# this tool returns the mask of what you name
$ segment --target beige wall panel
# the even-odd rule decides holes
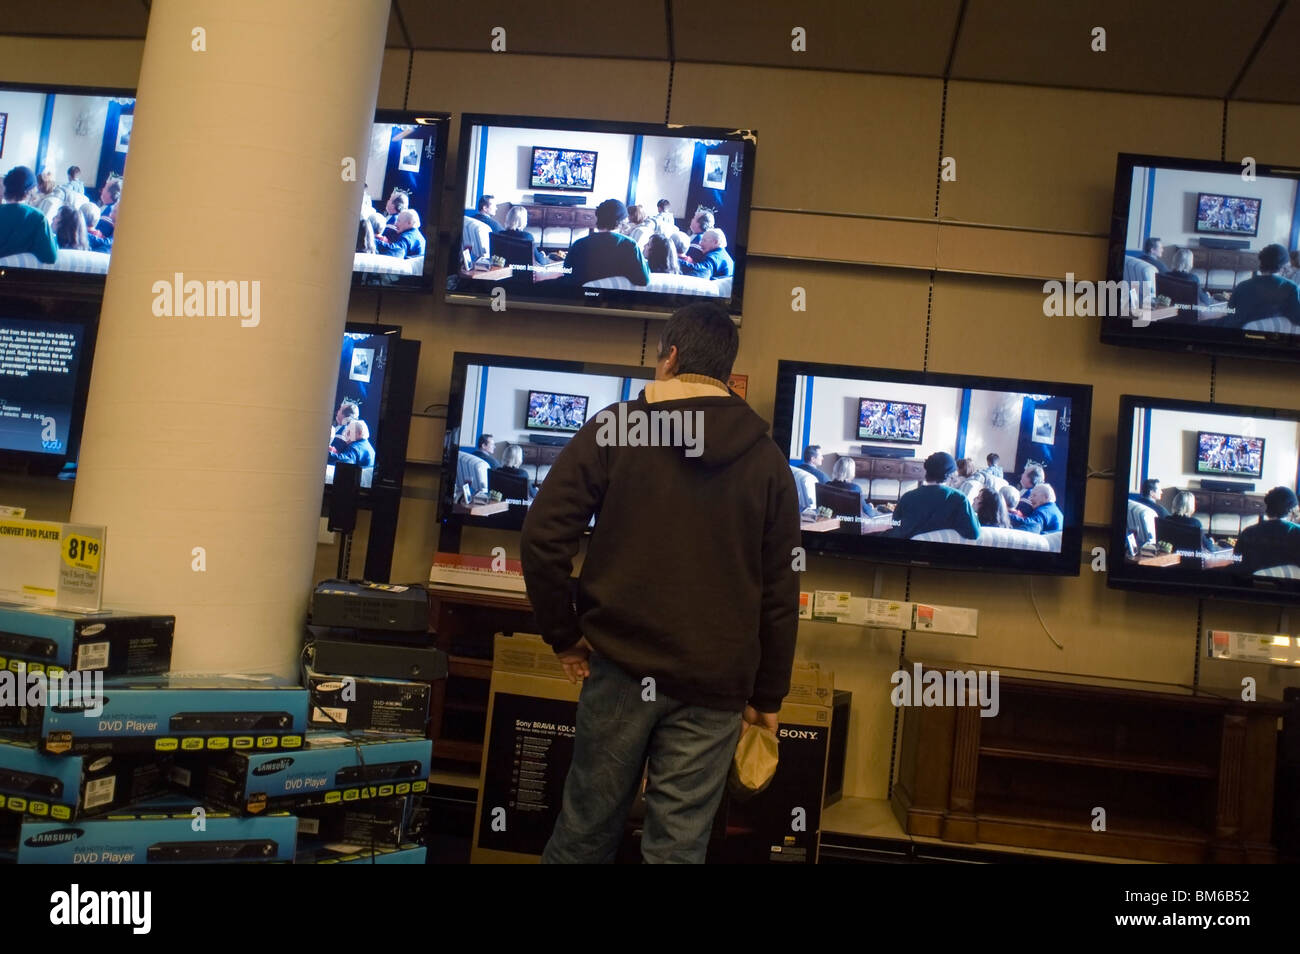
[[[1231,102],[1228,108],[1226,155],[1230,161],[1238,162],[1247,155],[1259,162],[1280,165],[1300,165],[1300,106],[1241,102]],[[1290,8],[1300,24],[1300,5]],[[1300,59],[1292,51],[1291,58],[1292,64],[1300,64]],[[1290,92],[1297,93],[1294,87]]]
[[[751,217],[748,249],[750,254],[809,261],[824,261],[924,269],[928,271],[935,264],[937,223],[924,221],[903,221],[871,217],[823,215],[780,211],[755,210]]]
[[[912,570],[911,600],[979,609],[979,637],[971,638],[915,633],[908,634],[907,655],[914,658],[949,660],[989,666],[1014,667],[1176,683],[1190,683],[1193,676],[1197,609],[1195,599],[1108,590],[1104,574],[1092,572],[1085,562],[1079,577],[1036,577],[988,574],[934,570]],[[1030,586],[1043,620],[1063,649],[1057,649],[1038,621]],[[1101,535],[1085,534],[1086,546],[1105,543]]]
[[[1118,398],[1123,393],[1149,394],[1206,401],[1209,395],[1209,357],[1102,345],[1096,317],[1046,317],[1043,313],[1044,294],[1040,283],[942,274],[936,277],[931,320],[929,370],[1092,384],[1093,394],[1089,463],[1096,470],[1114,467]],[[1089,486],[1089,492],[1106,496],[1110,488]]]
[[[1007,226],[1109,235],[1116,154],[1121,151],[1218,159],[1222,108],[1219,101],[1092,92],[955,81],[948,86],[944,154],[957,160],[957,180],[942,184],[940,212],[943,219]]]
[[[1300,666],[1290,666],[1205,658],[1205,645],[1201,642],[1200,679],[1202,685],[1215,690],[1237,693],[1242,691],[1244,677],[1255,679],[1256,693],[1259,698],[1282,699],[1283,689],[1300,687]],[[1204,602],[1202,636],[1209,630],[1225,630],[1266,634],[1285,633],[1295,636],[1300,607],[1281,608],[1271,604],[1208,600]]]
[[[1290,3],[1285,6],[1245,73],[1235,95],[1244,99],[1294,103],[1300,100],[1300,60],[1295,53],[1300,45],[1300,6]]]
[[[128,88],[134,89],[137,85],[144,44],[143,40],[101,40],[0,36],[0,81]]]
[[[678,63],[673,74],[671,122],[752,128],[758,135],[753,204],[767,208],[925,218],[933,217],[942,84],[939,80],[858,74]]]
[[[1297,377],[1296,363],[1255,359],[1220,357],[1215,360],[1215,401],[1227,404],[1243,404],[1277,408],[1300,409],[1300,384]]]
[[[384,50],[377,101],[377,108],[386,109],[402,109],[405,97],[410,55],[409,50],[390,47]]]
[[[991,275],[1063,279],[1068,272],[1080,278],[1099,279],[1105,278],[1107,243],[1104,239],[1047,233],[942,224],[938,228],[937,266],[940,270]]]

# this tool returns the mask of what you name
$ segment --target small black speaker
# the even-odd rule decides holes
[[[869,445],[862,445],[861,451],[862,455],[879,458],[891,458],[900,459],[913,458],[917,455],[915,448],[885,447]]]
[[[1256,491],[1256,484],[1207,479],[1202,478],[1200,482],[1201,489],[1211,491],[1230,493],[1244,493]]]
[[[336,463],[328,507],[328,529],[333,532],[352,533],[355,528],[359,500],[362,469],[359,465],[347,463]]]
[[[1200,247],[1223,250],[1239,250],[1244,251],[1249,250],[1250,240],[1241,240],[1201,237],[1199,241]]]
[[[578,195],[538,194],[534,194],[534,203],[539,205],[562,206],[582,206],[586,204],[586,197]]]

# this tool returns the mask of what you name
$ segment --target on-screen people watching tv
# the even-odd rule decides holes
[[[528,481],[530,499],[536,496],[538,488],[536,483],[532,481],[530,474],[522,467],[523,461],[523,447],[517,444],[509,444],[502,455],[502,464],[495,469],[500,473],[510,476],[524,479]]]
[[[986,466],[983,471],[994,477],[1001,478],[1005,477],[1003,469],[1000,465],[1000,456],[996,453],[989,453],[986,457]]]
[[[505,226],[501,233],[503,235],[533,241],[533,236],[526,231],[528,216],[527,209],[519,205],[513,205],[507,213],[505,219]],[[535,265],[547,265],[552,260],[534,243],[533,248]]]
[[[1002,498],[1007,507],[1009,512],[1017,510],[1021,500],[1020,493],[1014,485],[1007,483],[999,487],[998,493]]]
[[[412,258],[422,256],[426,253],[426,240],[420,230],[420,216],[414,209],[407,208],[398,214],[393,226],[385,230],[384,235],[375,239],[376,251],[381,254],[402,258]]]
[[[645,213],[643,206],[636,204],[627,207],[628,218],[619,230],[639,246],[643,247],[647,238],[655,232],[655,225]]]
[[[561,452],[524,522],[521,549],[524,579],[538,626],[572,681],[585,676],[577,712],[575,741],[559,819],[542,856],[543,863],[611,862],[624,835],[628,808],[641,785],[646,752],[650,757],[642,858],[651,863],[702,863],[737,745],[743,726],[776,730],[781,702],[788,692],[797,630],[799,580],[789,556],[801,539],[795,479],[763,420],[726,386],[738,347],[738,333],[724,307],[702,303],[679,309],[667,322],[660,339],[655,376],[627,412],[639,416],[663,404],[696,421],[704,440],[693,449],[638,446],[608,439],[608,411],[593,417]],[[571,594],[572,562],[593,515],[598,512],[574,599]],[[644,678],[654,678],[655,696],[642,702]],[[680,532],[664,533],[667,513]]]
[[[1020,478],[1021,491],[1020,496],[1021,509],[1024,513],[1028,512],[1027,502],[1032,489],[1045,480],[1045,472],[1041,465],[1034,463],[1026,464]]]
[[[1159,517],[1168,517],[1171,512],[1161,504],[1162,492],[1161,481],[1157,478],[1148,478],[1142,482],[1140,494],[1130,494],[1128,499],[1141,504],[1155,511]]]
[[[798,468],[809,473],[816,478],[819,483],[826,483],[830,478],[824,471],[820,469],[823,462],[823,455],[821,445],[809,445],[804,448],[802,456],[803,462]]]
[[[1239,570],[1249,573],[1278,566],[1300,566],[1300,504],[1294,491],[1287,487],[1280,486],[1272,489],[1264,496],[1265,515],[1260,521],[1242,530],[1234,547],[1234,553],[1240,556]]]
[[[714,227],[715,221],[713,214],[707,210],[699,210],[692,219],[689,226],[691,235],[690,240],[691,245],[698,245],[704,232]]]
[[[60,249],[89,250],[89,240],[84,217],[70,205],[63,205],[55,212],[51,228]]]
[[[1006,499],[1001,493],[993,491],[985,487],[976,494],[973,503],[973,507],[980,525],[985,527],[1010,528],[1011,524]]]
[[[1176,492],[1171,502],[1172,506],[1170,515],[1166,518],[1166,522],[1178,526],[1195,529],[1201,533],[1201,550],[1215,550],[1215,545],[1211,537],[1204,531],[1199,522],[1193,517],[1196,507],[1194,494],[1185,490]]]
[[[395,225],[397,217],[407,208],[409,203],[407,195],[399,190],[395,189],[387,200],[385,209],[386,213],[385,225]]]
[[[91,251],[104,252],[111,252],[112,240],[103,236],[98,227],[100,216],[99,207],[94,203],[87,200],[80,205],[79,213],[83,218],[87,231],[88,246]]]
[[[869,517],[877,516],[879,512],[875,507],[862,497],[862,488],[854,480],[856,472],[856,465],[852,458],[845,456],[840,456],[832,467],[831,479],[825,483],[829,486],[856,493],[860,499],[862,516]]]
[[[490,468],[496,468],[500,466],[500,463],[494,455],[495,447],[495,440],[492,434],[480,434],[478,439],[476,449],[471,453],[475,456],[487,462]]]
[[[651,273],[680,274],[680,261],[671,241],[661,234],[656,233],[649,236],[645,244],[644,255]]]
[[[375,450],[369,439],[370,435],[368,425],[357,417],[348,421],[331,445],[330,463],[349,463],[364,467],[374,466]]]
[[[1293,249],[1289,253],[1289,260],[1276,274],[1280,277],[1296,283],[1300,283],[1300,250]]]
[[[578,285],[605,278],[620,277],[628,279],[633,285],[644,286],[649,282],[650,271],[645,259],[634,241],[617,232],[627,217],[626,207],[618,199],[607,199],[596,207],[596,227],[590,234],[573,243],[565,260],[570,271],[565,280]]]
[[[370,220],[363,217],[358,224],[358,231],[355,252],[375,254],[377,250],[375,233]]]
[[[1265,246],[1259,253],[1259,273],[1253,277],[1237,284],[1229,300],[1229,314],[1212,322],[1215,327],[1238,328],[1257,320],[1275,317],[1286,318],[1300,326],[1300,287],[1276,273],[1290,260],[1285,246],[1276,243]]]
[[[1041,482],[1031,489],[1028,501],[1030,512],[1023,516],[1021,511],[1012,512],[1009,516],[1013,528],[1041,534],[1052,533],[1063,529],[1063,514],[1056,502],[1056,494],[1051,485],[1045,482]]]
[[[15,166],[6,173],[3,179],[3,201],[0,205],[0,257],[21,253],[31,253],[43,264],[53,264],[57,258],[57,245],[48,220],[41,212],[26,203],[33,196],[37,183],[35,174],[27,166]]]
[[[657,213],[651,220],[654,224],[657,231],[666,235],[679,231],[672,210],[671,202],[667,199],[660,199],[657,204]]]
[[[698,247],[700,254],[693,259],[683,259],[681,265],[682,274],[708,279],[728,277],[734,275],[734,262],[726,249],[727,241],[721,229],[709,228],[700,237]]]
[[[493,233],[503,230],[501,224],[496,220],[497,204],[493,195],[485,195],[480,196],[475,209],[467,209],[464,214],[487,225]]]
[[[105,238],[112,238],[115,231],[117,212],[123,189],[123,180],[119,178],[110,178],[101,189],[100,196],[100,219],[99,229]]]
[[[1215,304],[1215,300],[1201,286],[1199,277],[1192,273],[1194,258],[1192,251],[1186,248],[1180,248],[1175,251],[1173,258],[1173,268],[1168,274],[1172,277],[1191,282],[1195,284],[1198,304],[1207,306]]]
[[[1157,271],[1162,273],[1169,271],[1168,266],[1163,262],[1164,243],[1159,237],[1150,237],[1144,242],[1143,251],[1138,257],[1156,267]]]
[[[956,463],[952,455],[945,452],[935,452],[925,459],[925,479],[922,485],[902,495],[895,508],[892,524],[886,535],[901,538],[911,538],[921,533],[952,529],[964,538],[974,540],[979,539],[980,527],[968,498],[945,483],[956,470]]]
[[[55,214],[64,204],[63,194],[57,190],[55,175],[46,169],[37,176],[37,195],[34,206],[52,222]]]

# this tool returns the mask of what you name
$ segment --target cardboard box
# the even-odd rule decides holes
[[[428,629],[428,594],[422,586],[329,580],[318,584],[313,595],[311,613],[313,625],[320,626],[426,634]]]
[[[299,685],[270,676],[196,676],[170,675],[103,681],[102,696],[87,689],[69,705],[45,707],[40,732],[42,748],[51,754],[156,751],[163,752],[293,749],[301,748],[307,721],[308,692]],[[93,716],[88,711],[101,710]]]
[[[72,821],[87,815],[102,814],[126,804],[160,794],[168,790],[166,757],[153,755],[53,756],[40,752],[34,742],[0,737],[0,809],[58,821]]]
[[[296,847],[297,819],[288,813],[256,818],[239,818],[204,809],[202,830],[195,830],[196,813],[191,809],[149,811],[147,806],[138,806],[136,811],[81,821],[73,825],[27,819],[20,828],[18,844],[18,864],[88,864],[107,865],[159,863],[231,863],[292,861]]]
[[[422,844],[426,839],[427,815],[422,806],[423,795],[408,795],[398,797],[296,809],[299,819],[299,833],[327,842],[344,843],[367,846],[397,847],[405,843]]]
[[[101,671],[107,676],[126,676],[160,674],[169,670],[173,646],[175,617],[170,615],[144,614],[121,609],[111,609],[93,613],[82,613],[22,606],[0,606],[0,668],[14,669],[20,662],[30,671]]]
[[[471,863],[537,863],[559,815],[565,781],[572,758],[580,686],[569,683],[556,656],[540,636],[518,633],[509,637],[497,634],[494,645],[494,666],[490,685],[486,734],[471,851]]]
[[[179,757],[171,777],[193,796],[227,810],[246,814],[257,814],[322,805],[346,804],[372,798],[386,799],[427,791],[432,745],[431,739],[374,734],[358,734],[350,738],[332,733],[308,732],[306,746],[295,751],[274,753],[231,751],[216,759],[208,755]]]
[[[85,611],[98,611],[101,607],[106,535],[104,526],[61,523],[0,517],[0,599],[22,604]]]
[[[727,796],[722,809],[726,814],[726,836],[710,846],[709,863],[815,863],[818,856],[834,697],[834,675],[815,666],[797,664],[792,672],[791,687],[779,713],[779,762],[774,778],[764,791],[743,801]]]
[[[304,682],[310,694],[309,726],[314,729],[329,729],[353,731],[369,731],[424,735],[428,718],[432,689],[430,683],[361,676],[330,675],[319,673],[307,665],[304,669]]]

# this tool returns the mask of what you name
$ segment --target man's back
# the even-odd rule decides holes
[[[610,277],[624,277],[636,285],[646,285],[650,279],[648,266],[636,245],[630,239],[613,232],[594,232],[573,244],[566,258],[566,263],[572,270],[569,280],[577,284]]]
[[[1284,317],[1300,322],[1300,288],[1294,283],[1274,275],[1258,275],[1237,285],[1232,294],[1229,304],[1234,314],[1223,322],[1234,327],[1239,327],[1252,321],[1272,317]]]
[[[921,533],[949,529],[955,530],[967,539],[977,539],[979,535],[979,524],[966,497],[952,488],[937,484],[925,484],[901,496],[896,508],[893,525],[887,534],[894,537],[909,538]]]
[[[53,264],[57,257],[57,248],[47,220],[39,211],[22,203],[0,203],[0,257],[21,253],[33,253],[41,263]]]
[[[1285,520],[1277,519],[1265,519],[1242,530],[1233,551],[1240,555],[1242,569],[1249,572],[1276,566],[1300,565],[1300,526]]]

